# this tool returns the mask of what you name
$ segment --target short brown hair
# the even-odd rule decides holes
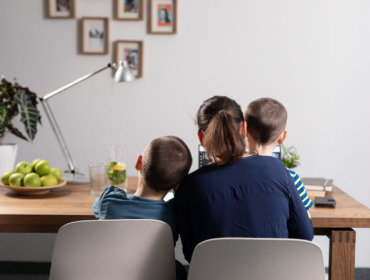
[[[269,144],[277,140],[281,134],[285,129],[287,121],[287,111],[283,105],[278,101],[274,99],[270,98],[261,98],[251,102],[247,107],[245,112],[244,117],[247,123],[247,129],[248,133],[252,136],[254,140],[261,144]]]
[[[215,164],[222,165],[239,159],[244,155],[246,148],[245,141],[241,133],[241,124],[244,122],[243,113],[240,106],[236,101],[225,96],[215,96],[206,100],[205,100],[198,110],[197,115],[197,122],[198,128],[204,133],[204,144],[207,154]]]
[[[144,151],[142,165],[140,172],[147,184],[153,189],[157,191],[167,191],[175,187],[189,171],[192,163],[192,157],[189,149],[185,143],[180,138],[173,136],[164,136],[153,140]]]

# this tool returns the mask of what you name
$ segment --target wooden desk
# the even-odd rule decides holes
[[[36,196],[25,195],[20,195],[12,191],[5,188],[0,188],[0,232],[43,233],[56,233],[62,225],[73,221],[97,219],[93,216],[92,208],[93,202],[97,197],[90,194],[90,184],[79,184],[73,185],[67,184],[66,186],[56,189],[52,189],[48,194]],[[128,193],[134,193],[137,185],[137,177],[128,177]]]
[[[46,233],[56,233],[61,226],[72,221],[95,219],[91,209],[96,196],[90,195],[90,189],[89,185],[68,185],[68,184],[62,188],[50,190],[50,193],[42,196],[22,196],[4,188],[0,188],[0,232]],[[342,279],[345,280],[354,280],[355,256],[355,231],[351,228],[370,228],[370,209],[360,203],[342,191],[338,188],[334,187],[332,192],[327,195],[336,198],[337,204],[335,209],[314,208],[310,210],[316,235],[328,235],[330,242],[329,265],[329,279],[334,280]],[[129,192],[134,192],[137,184],[137,177],[129,177]]]
[[[310,211],[315,231],[315,235],[327,235],[330,241],[329,256],[329,280],[343,279],[354,280],[355,272],[355,254],[356,232],[351,228],[370,228],[370,209],[365,206],[335,186],[332,192],[328,192],[327,196],[331,196],[335,198],[336,202],[336,209],[321,208],[313,207]]]

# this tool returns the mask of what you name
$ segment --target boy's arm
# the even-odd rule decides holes
[[[290,193],[289,218],[288,222],[289,238],[294,238],[303,239],[311,241],[313,238],[314,234],[312,222],[307,214],[307,212],[297,191],[295,185],[291,179],[287,177],[287,185]],[[287,176],[289,176],[288,173],[287,171]]]
[[[313,207],[313,203],[311,199],[309,198],[305,187],[298,174],[294,171],[287,168],[292,178],[297,190],[300,197],[307,211],[311,208]],[[308,213],[309,217],[310,217],[309,211]]]

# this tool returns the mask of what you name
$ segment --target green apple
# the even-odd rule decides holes
[[[9,171],[3,174],[1,178],[1,182],[5,185],[9,185],[9,177],[15,172],[12,170]]]
[[[40,178],[41,182],[41,186],[53,186],[58,184],[57,179],[51,174],[43,176]]]
[[[16,187],[22,186],[24,175],[25,174],[17,172],[10,175],[9,180],[9,185],[12,186],[18,186]]]
[[[35,169],[36,173],[40,176],[44,176],[47,175],[51,172],[51,168],[49,164],[46,160],[41,160],[35,165]]]
[[[37,173],[30,173],[24,176],[23,183],[25,187],[39,187],[41,186],[41,182],[40,177]]]
[[[40,159],[36,159],[32,161],[32,164],[31,162],[33,172],[37,171],[35,169],[36,164],[40,161],[42,160]]]
[[[20,162],[16,165],[15,172],[24,174],[25,175],[32,172],[32,166],[29,162],[25,161],[22,161]]]
[[[62,177],[62,173],[61,169],[57,167],[53,167],[52,169],[51,167],[51,174],[55,176],[54,177],[58,180],[60,180]]]

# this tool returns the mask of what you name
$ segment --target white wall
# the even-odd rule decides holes
[[[145,21],[135,22],[113,20],[113,0],[76,0],[77,19],[47,19],[44,0],[0,0],[0,72],[10,79],[16,77],[21,85],[27,86],[41,96],[101,67],[114,60],[113,45],[114,40],[144,40],[144,77],[132,83],[114,84],[108,70],[52,99],[50,103],[73,156],[81,170],[86,173],[88,162],[107,160],[106,147],[110,144],[123,144],[127,147],[126,160],[129,175],[135,175],[134,164],[137,156],[152,138],[169,134],[183,138],[192,150],[194,159],[193,170],[198,166],[196,129],[193,121],[196,111],[203,100],[216,94],[227,95],[237,100],[244,107],[253,99],[265,96],[276,98],[286,105],[289,115],[287,144],[296,146],[301,157],[301,164],[297,170],[301,176],[322,176],[334,178],[336,185],[370,208],[370,191],[367,187],[370,151],[368,147],[370,116],[369,106],[370,78],[370,36],[369,1],[362,0],[262,1],[249,0],[245,1],[179,0],[178,35],[151,35],[146,32],[147,12],[145,8]],[[83,55],[79,53],[79,19],[85,16],[110,17],[110,55]],[[67,167],[43,112],[43,123],[33,143],[27,143],[10,136],[6,137],[7,142],[16,142],[20,145],[17,161],[46,157],[54,166]],[[370,267],[370,229],[358,229],[357,234],[356,267]],[[7,245],[34,237],[26,235],[18,239],[2,234],[0,238]],[[327,238],[314,238],[327,253]],[[0,259],[14,259],[13,255],[1,250]],[[18,259],[32,258],[19,249]],[[43,258],[49,258],[46,252]]]

